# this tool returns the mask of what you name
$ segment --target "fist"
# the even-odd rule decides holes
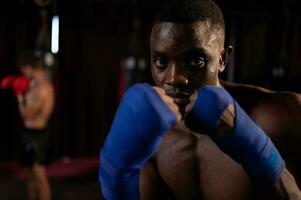
[[[5,78],[1,81],[0,86],[1,89],[8,89],[12,87],[14,80],[18,77],[11,75],[7,75],[9,76],[3,77]]]
[[[24,76],[20,76],[16,78],[13,83],[12,88],[12,89],[16,95],[17,96],[23,96],[25,94],[29,87],[29,80]]]
[[[153,88],[157,93],[163,101],[174,114],[175,114],[177,121],[178,122],[180,121],[182,117],[178,106],[174,103],[173,99],[166,94],[164,90],[164,89],[157,87],[154,86]]]
[[[26,92],[29,86],[29,80],[24,76],[16,76],[11,75],[7,76],[2,80],[0,85],[1,89],[11,89],[16,95],[17,96],[23,96]]]
[[[194,94],[193,94],[189,97],[189,101],[190,101],[185,108],[185,114],[186,114],[192,111],[192,110],[197,99],[197,91],[195,91]]]

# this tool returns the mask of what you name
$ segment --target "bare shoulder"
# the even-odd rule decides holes
[[[38,86],[38,92],[41,97],[50,98],[52,98],[54,94],[54,90],[53,86],[50,82],[46,81],[42,83]]]
[[[243,84],[239,84],[226,82],[222,82],[222,84],[237,101],[256,123],[262,127],[270,136],[286,133],[292,130],[296,131],[301,132],[301,94],[285,91],[278,92],[270,90],[260,87],[251,85]]]
[[[240,84],[228,82],[223,81],[222,84],[227,91],[240,103],[244,106],[245,105],[251,109],[259,104],[267,103],[271,106],[277,106],[277,108],[285,107],[285,108],[297,113],[300,114],[301,108],[301,94],[288,91],[275,91],[271,90],[261,87],[252,85],[244,84]]]
[[[241,106],[245,110],[258,126],[260,126],[272,139],[274,143],[286,162],[286,165],[289,170],[295,177],[298,184],[301,184],[301,176],[298,172],[301,167],[301,162],[298,161],[301,154],[301,150],[300,146],[301,142],[301,94],[285,91],[278,92],[255,86],[250,85],[222,82],[222,84],[237,101]]]

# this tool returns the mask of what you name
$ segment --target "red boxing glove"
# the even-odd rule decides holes
[[[20,76],[8,75],[0,82],[0,88],[3,89],[12,89],[16,96],[23,96],[27,90],[29,86],[29,79],[24,76]]]
[[[3,89],[7,89],[12,88],[14,82],[17,77],[18,76],[11,75],[7,75],[9,76],[5,76],[4,78],[0,83],[0,88]]]
[[[20,76],[16,78],[13,83],[12,88],[12,89],[16,95],[17,96],[23,96],[26,92],[29,86],[29,79],[24,76]]]

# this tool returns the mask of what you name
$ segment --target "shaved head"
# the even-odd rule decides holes
[[[207,28],[203,29],[210,35],[214,33],[214,37],[217,37],[222,45],[224,45],[225,31],[225,25],[223,15],[218,5],[214,1],[210,0],[172,0],[160,11],[156,18],[155,23],[169,22],[182,24],[200,22],[200,21],[207,22]]]

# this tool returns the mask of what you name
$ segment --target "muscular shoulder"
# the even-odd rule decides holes
[[[54,92],[53,85],[52,87],[51,83],[47,82],[44,82],[38,85],[40,86],[37,87],[37,91],[40,97],[43,98],[53,98]]]
[[[259,125],[271,136],[275,136],[279,134],[288,134],[289,132],[296,131],[301,132],[301,95],[296,93],[288,92],[278,92],[255,86],[243,84],[238,84],[226,82],[222,82],[223,85],[255,122]]]

